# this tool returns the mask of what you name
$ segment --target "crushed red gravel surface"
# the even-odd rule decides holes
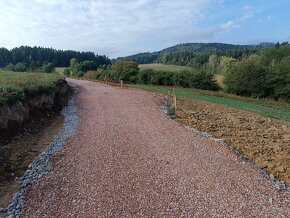
[[[290,199],[289,194],[276,188],[274,183],[262,176],[251,164],[245,163],[237,157],[223,145],[216,141],[198,135],[189,129],[185,128],[161,112],[162,98],[153,93],[131,89],[122,89],[88,81],[69,80],[70,83],[78,87],[76,99],[80,121],[78,132],[53,159],[54,169],[48,174],[30,187],[26,196],[26,203],[22,217],[192,217],[290,217]]]

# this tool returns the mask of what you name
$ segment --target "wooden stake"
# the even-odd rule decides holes
[[[175,88],[173,88],[174,98],[174,102],[175,112],[176,114],[177,106],[177,100],[175,90]]]
[[[119,81],[121,82],[121,89],[123,89],[123,80]]]

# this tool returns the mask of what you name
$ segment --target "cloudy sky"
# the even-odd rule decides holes
[[[264,42],[290,41],[290,0],[174,0],[8,0],[0,0],[0,47],[12,48],[23,45],[51,47],[59,49],[70,49],[82,51],[93,51],[100,54],[104,54],[112,58],[147,51],[154,51],[180,43],[191,42],[222,42],[238,44],[244,44]]]

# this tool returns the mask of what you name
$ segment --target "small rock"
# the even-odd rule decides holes
[[[8,209],[7,211],[7,208],[1,208],[0,206],[0,213],[7,213]]]
[[[273,201],[272,197],[269,198],[269,202],[272,206]]]
[[[278,168],[277,166],[277,171],[280,172],[284,172],[285,170],[283,166],[279,166]]]
[[[269,175],[270,179],[274,180],[276,178],[271,174]]]

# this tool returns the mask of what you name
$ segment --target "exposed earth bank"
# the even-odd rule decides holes
[[[51,119],[52,115],[60,111],[61,108],[66,104],[69,94],[70,89],[66,81],[64,81],[57,85],[55,89],[51,92],[38,95],[28,95],[24,96],[23,100],[12,104],[8,104],[0,105],[0,146],[6,144],[12,140],[16,136],[22,133],[29,132],[33,132],[38,130],[44,125],[47,120]]]
[[[65,80],[57,83],[55,87],[50,91],[42,92],[42,94],[26,94],[23,99],[24,100],[11,104],[1,104],[0,107],[0,217],[2,217],[11,199],[12,194],[17,192],[19,188],[18,180],[28,168],[28,167],[41,151],[49,145],[63,126],[63,119],[60,113],[62,107],[66,105],[71,89]]]

